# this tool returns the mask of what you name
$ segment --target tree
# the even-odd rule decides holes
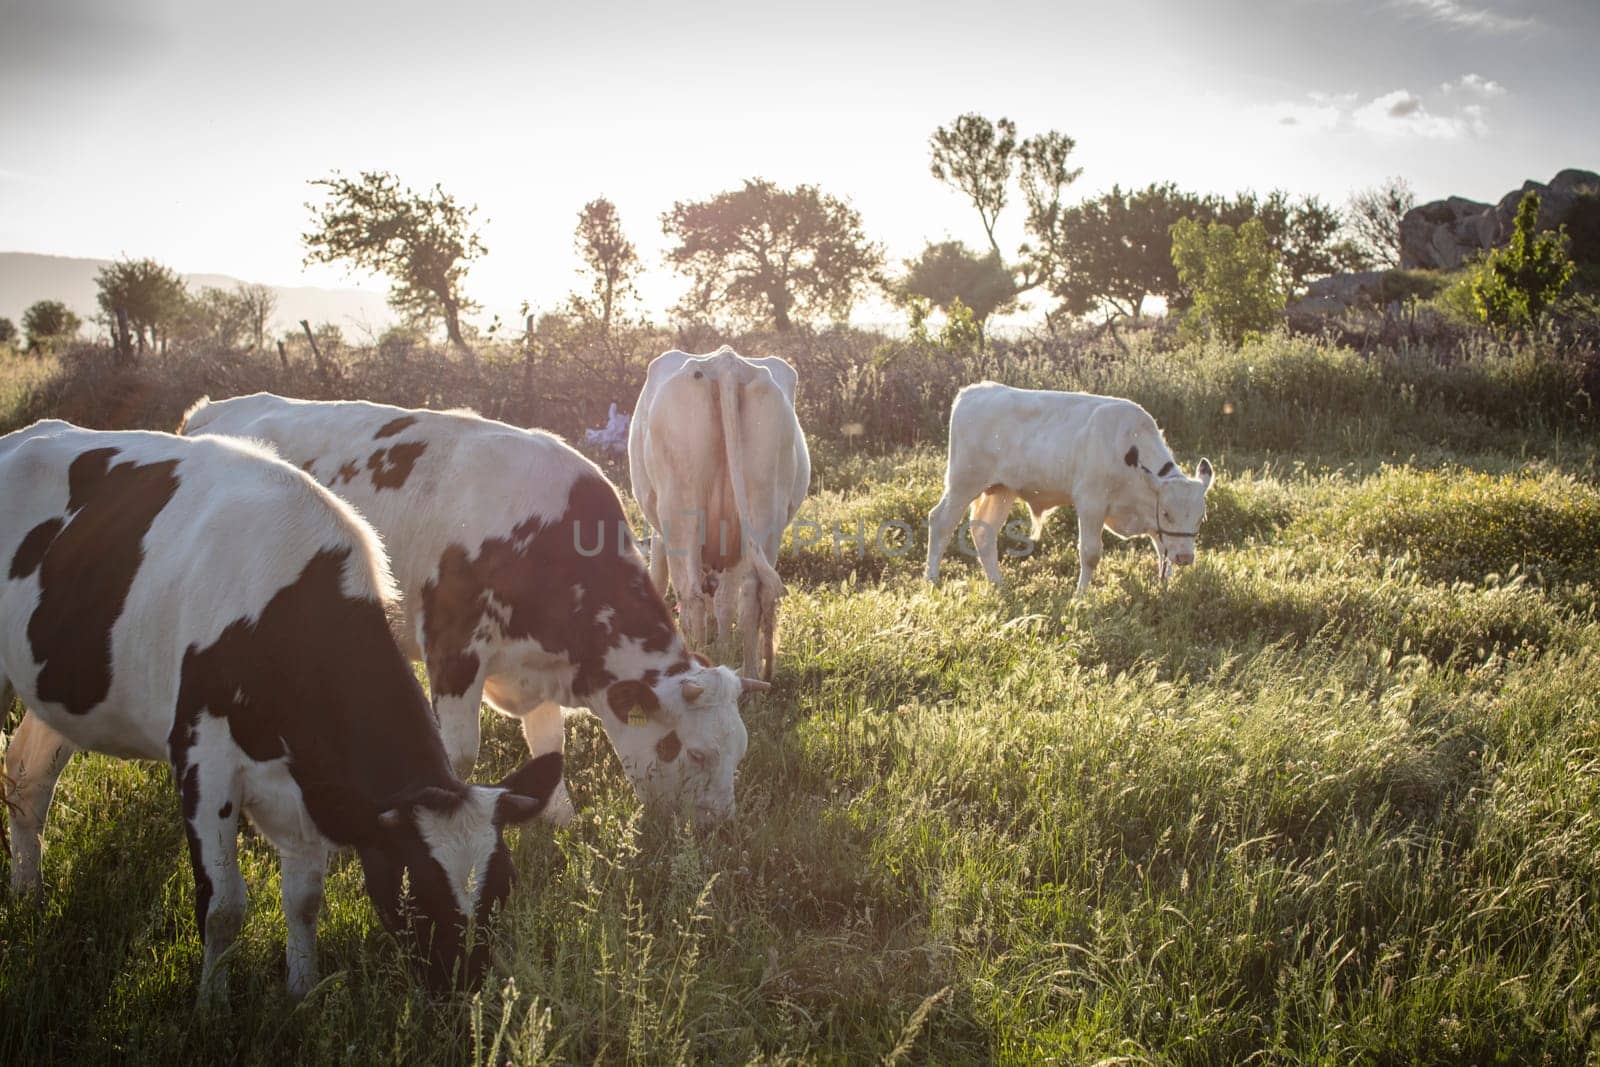
[[[1415,194],[1404,178],[1390,177],[1378,185],[1355,193],[1350,199],[1346,213],[1346,224],[1351,242],[1363,252],[1372,263],[1394,269],[1400,265],[1400,221],[1416,204]]]
[[[182,279],[176,272],[149,258],[135,260],[122,259],[103,268],[97,274],[97,304],[110,322],[118,310],[123,310],[141,351],[148,345],[156,346],[182,321],[188,309],[189,295]]]
[[[609,337],[614,315],[619,302],[636,294],[635,283],[642,268],[635,248],[624,233],[614,204],[604,197],[587,203],[580,212],[574,240],[575,247],[591,277],[589,297],[574,297],[574,306],[581,315],[599,322],[603,336]]]
[[[1338,211],[1314,196],[1293,201],[1284,190],[1274,190],[1261,199],[1251,191],[1241,192],[1231,200],[1214,198],[1209,201],[1213,221],[1236,227],[1253,218],[1263,224],[1269,245],[1278,257],[1288,295],[1303,294],[1310,280],[1365,266],[1365,257],[1352,242],[1340,238],[1344,220]]]
[[[806,184],[785,190],[764,179],[748,179],[742,188],[722,193],[704,202],[678,202],[662,216],[663,232],[678,243],[666,253],[668,260],[694,283],[685,305],[700,310],[721,307],[752,318],[770,320],[779,331],[790,329],[794,320],[822,311],[837,319],[845,318],[864,287],[878,276],[883,251],[864,236],[860,215],[845,202]]]
[[[203,344],[224,351],[237,349],[250,330],[250,310],[238,289],[230,290],[217,287],[205,287],[190,300],[183,319],[182,329],[186,340]]]
[[[1471,290],[1475,307],[1483,321],[1496,330],[1533,327],[1561,295],[1576,269],[1565,247],[1565,230],[1539,232],[1537,227],[1540,204],[1539,194],[1530,191],[1519,201],[1512,235],[1507,245],[1490,251],[1473,276]]]
[[[1259,219],[1249,219],[1236,228],[1222,223],[1183,219],[1172,228],[1172,255],[1180,280],[1191,290],[1193,303],[1180,326],[1189,335],[1203,334],[1238,345],[1248,333],[1265,330],[1274,324],[1287,299],[1280,280],[1278,258],[1274,252],[1264,223]]]
[[[253,350],[259,352],[264,345],[267,328],[277,307],[277,295],[271,288],[265,285],[240,283],[236,290],[237,299],[242,310],[246,326],[253,340]]]
[[[1067,313],[1080,316],[1104,307],[1137,320],[1148,296],[1174,297],[1181,287],[1173,261],[1171,228],[1179,220],[1203,215],[1205,206],[1199,197],[1179,191],[1171,182],[1125,192],[1115,184],[1109,192],[1066,209],[1057,221],[1057,268],[1050,287]]]
[[[906,274],[893,287],[893,293],[901,300],[915,296],[922,297],[949,314],[957,302],[964,305],[980,328],[990,315],[1007,310],[1014,300],[1015,289],[1012,277],[995,253],[979,254],[957,240],[928,244],[919,257],[905,261]]]
[[[393,282],[388,298],[391,306],[412,321],[443,320],[449,341],[462,353],[470,353],[461,329],[460,316],[479,308],[461,290],[469,263],[487,251],[474,227],[475,206],[464,206],[437,185],[421,195],[400,184],[397,177],[386,172],[364,171],[354,179],[337,174],[309,183],[328,190],[328,200],[320,205],[306,204],[313,216],[313,228],[302,236],[308,264],[346,260],[356,267],[385,275]]]
[[[0,317],[0,344],[10,345],[17,337],[17,328],[15,323],[7,317]]]
[[[932,176],[965,194],[977,209],[994,257],[1004,260],[995,232],[996,223],[1009,198],[1013,175],[1017,176],[1027,212],[1024,227],[1032,241],[1020,246],[1012,268],[1015,295],[1044,283],[1053,271],[1062,193],[1082,172],[1068,165],[1076,141],[1054,130],[1018,142],[1015,123],[1003,117],[994,122],[974,112],[959,116],[949,127],[937,127],[930,139]]]
[[[72,339],[81,327],[81,319],[62,302],[51,300],[42,300],[31,305],[23,314],[22,327],[27,336],[29,350],[34,351],[48,350],[58,343]]]

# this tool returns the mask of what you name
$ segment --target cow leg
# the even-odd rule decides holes
[[[929,539],[927,562],[925,574],[928,581],[933,582],[938,580],[940,562],[952,536],[961,522],[966,507],[982,490],[982,486],[969,487],[948,482],[944,494],[928,516]]]
[[[185,758],[192,762],[175,764],[195,884],[196,923],[205,948],[198,997],[201,1008],[226,1002],[227,968],[225,957],[243,924],[246,904],[246,891],[237,856],[238,822],[242,798],[235,767],[228,760],[204,758],[203,743],[193,746]]]
[[[742,644],[741,675],[748,677],[758,677],[761,669],[760,654],[763,629],[763,591],[759,576],[754,567],[746,567],[738,588],[739,627]]]
[[[11,885],[15,892],[31,891],[39,887],[41,874],[41,836],[57,780],[77,748],[34,713],[28,710],[11,738],[5,753],[3,787],[0,791],[9,812],[11,837]]]
[[[486,652],[481,648],[450,650],[428,648],[425,659],[433,708],[447,755],[457,776],[463,780],[467,779],[477,759],[480,743],[480,714],[487,671]],[[424,626],[419,620],[419,637]]]
[[[722,572],[712,601],[717,627],[717,659],[722,660],[733,645],[735,621],[740,609],[740,598],[744,580],[741,574],[753,573],[752,569],[742,562],[734,570]],[[740,626],[744,626],[741,617]]]
[[[545,701],[526,713],[518,713],[526,742],[531,756],[536,757],[550,753],[563,751],[565,738],[564,715],[560,705],[552,701]],[[553,792],[541,813],[541,818],[554,825],[567,826],[575,816],[575,810],[564,777]]]
[[[996,486],[980,496],[973,506],[973,536],[978,555],[986,575],[991,582],[997,585],[1004,584],[998,564],[998,541],[1000,532],[1016,499],[1016,494],[1004,487]]]
[[[1089,588],[1102,553],[1102,534],[1105,518],[1104,514],[1081,508],[1078,513],[1080,565],[1080,576],[1076,594],[1081,595]]]
[[[657,528],[651,538],[651,548],[649,566],[651,580],[659,595],[665,599],[668,593],[669,572],[668,561],[668,546],[664,533]]]
[[[693,647],[705,648],[707,634],[706,619],[707,609],[706,598],[703,588],[700,549],[697,539],[698,532],[693,523],[682,521],[669,525],[673,534],[668,560],[671,584],[677,593],[681,628]]]
[[[318,970],[316,932],[323,899],[328,850],[322,842],[307,839],[286,848],[280,846],[281,892],[287,931],[287,985],[291,999],[300,1000],[316,985]]]

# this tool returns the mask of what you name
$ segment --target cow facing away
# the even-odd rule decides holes
[[[1031,539],[1037,540],[1048,517],[1057,507],[1072,506],[1077,512],[1080,556],[1079,595],[1089,587],[1101,555],[1103,527],[1122,538],[1148,536],[1157,550],[1159,575],[1165,581],[1172,565],[1187,566],[1195,560],[1195,536],[1206,512],[1205,497],[1214,479],[1210,462],[1202,458],[1192,479],[1181,472],[1152,417],[1133,401],[1089,394],[1017,389],[989,381],[965,387],[952,404],[944,496],[929,514],[928,581],[937,581],[940,560],[970,501],[973,539],[986,576],[999,585],[997,538],[1016,499],[1025,500],[1032,515]]]
[[[774,567],[784,532],[808,494],[811,459],[793,406],[797,375],[786,361],[773,357],[748,360],[726,347],[708,356],[669,351],[652,361],[629,428],[629,462],[633,492],[653,530],[650,575],[663,596],[670,583],[677,593],[684,627],[693,642],[707,641],[707,588],[712,586],[718,645],[727,645],[736,613],[743,644],[742,673],[773,677],[776,639],[776,606],[784,587]]]
[[[642,801],[657,804],[687,803],[703,823],[734,814],[734,777],[749,740],[736,704],[743,693],[763,686],[690,656],[629,535],[618,493],[598,468],[557,437],[458,412],[411,410],[362,402],[303,401],[256,394],[218,401],[201,400],[185,415],[184,434],[229,435],[263,440],[357,508],[383,538],[403,597],[406,652],[424,662],[444,744],[459,773],[465,775],[478,757],[481,702],[519,720],[532,755],[563,750],[563,706],[587,708],[598,717]],[[545,813],[556,822],[571,817],[571,803],[563,783]]]
[[[39,883],[40,833],[57,776],[76,749],[170,762],[180,795],[194,877],[197,926],[204,943],[201,1001],[227,988],[222,958],[241,927],[246,901],[237,855],[238,819],[245,813],[280,852],[289,992],[303,996],[316,981],[315,934],[329,852],[339,845],[358,849],[368,892],[384,924],[423,949],[430,983],[442,987],[460,969],[475,979],[487,960],[481,945],[463,957],[468,921],[482,921],[507,894],[512,871],[501,828],[536,816],[560,780],[560,756],[533,761],[496,787],[466,785],[452,774],[423,693],[390,629],[392,582],[376,536],[353,511],[304,475],[252,444],[141,432],[100,433],[49,421],[0,439],[0,564],[0,677],[14,685],[28,711],[6,751],[14,888],[31,889]]]

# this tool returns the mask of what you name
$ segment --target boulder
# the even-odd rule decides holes
[[[1416,206],[1402,218],[1400,225],[1401,269],[1456,269],[1475,255],[1492,247],[1498,236],[1498,218],[1495,206],[1458,197]]]
[[[1516,209],[1523,196],[1530,191],[1540,193],[1541,203],[1538,224],[1541,229],[1551,229],[1561,224],[1579,197],[1600,195],[1600,174],[1580,169],[1565,169],[1547,183],[1525,181],[1519,189],[1509,192],[1493,206],[1457,197],[1416,206],[1401,219],[1401,268],[1455,270],[1473,257],[1506,242],[1513,231]]]
[[[1304,316],[1332,314],[1357,306],[1372,306],[1380,303],[1384,279],[1388,272],[1384,270],[1377,270],[1333,275],[1311,282],[1305,296],[1294,302],[1287,310],[1291,315]]]

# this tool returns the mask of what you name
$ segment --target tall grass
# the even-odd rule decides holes
[[[1110,543],[1095,588],[1078,600],[1071,516],[1054,518],[1032,556],[1002,562],[1010,584],[997,591],[957,552],[937,588],[920,581],[921,520],[939,493],[940,448],[867,440],[821,443],[810,516],[824,530],[907,521],[915,543],[900,556],[825,542],[786,551],[778,684],[746,710],[752,746],[739,778],[740,819],[710,835],[642,816],[596,722],[569,724],[569,770],[579,816],[569,828],[525,828],[514,844],[520,881],[494,932],[495,967],[480,993],[429,997],[379,929],[348,856],[331,876],[320,946],[326,981],[298,1007],[283,995],[283,928],[271,848],[247,833],[241,853],[253,905],[233,964],[232,1011],[200,1019],[190,1009],[201,957],[175,799],[163,768],[82,757],[64,775],[49,833],[42,898],[0,902],[0,1061],[359,1062],[745,1062],[1573,1063],[1600,1058],[1600,623],[1595,616],[1593,451],[1585,406],[1528,369],[1506,411],[1462,383],[1518,371],[1515,355],[1434,370],[1294,344],[1144,355],[1139,364],[1022,378],[1023,383],[1139,389],[1187,458],[1202,445],[1224,457],[1196,564],[1161,586],[1147,545]],[[516,766],[523,743],[508,723],[488,721],[481,779]],[[1204,417],[1231,396],[1236,423]]]

